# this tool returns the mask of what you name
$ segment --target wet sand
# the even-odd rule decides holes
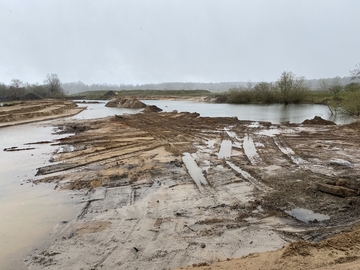
[[[0,188],[0,236],[2,240],[0,244],[0,264],[2,269],[26,269],[23,259],[33,250],[49,243],[55,226],[61,221],[72,220],[80,210],[81,206],[76,204],[77,199],[72,196],[73,192],[66,193],[54,191],[55,184],[35,185],[31,181],[36,173],[35,169],[49,163],[52,152],[57,148],[51,145],[54,139],[62,137],[53,135],[53,128],[45,123],[39,124],[23,124],[29,122],[36,122],[76,114],[84,108],[74,108],[73,102],[64,102],[37,101],[23,103],[13,106],[0,108],[0,120],[6,122],[0,123],[0,165],[1,171]],[[64,103],[64,109],[61,108]]]
[[[359,187],[357,178],[360,161],[357,136],[358,124],[334,126],[282,124],[278,125],[262,122],[240,121],[235,118],[205,118],[193,113],[175,113],[140,114],[85,121],[74,121],[62,126],[61,133],[77,133],[60,141],[60,145],[72,147],[53,156],[53,161],[62,163],[42,167],[38,172],[43,175],[42,182],[54,182],[62,189],[79,190],[88,190],[83,210],[74,221],[64,226],[62,239],[53,243],[49,249],[36,252],[29,257],[29,269],[61,269],[71,267],[101,269],[169,269],[236,258],[253,253],[275,250],[297,240],[308,240],[317,241],[346,230],[358,219],[360,201],[355,190]],[[305,222],[290,215],[289,211],[300,208],[310,210],[319,217],[326,215],[331,219],[310,218]],[[346,192],[339,197],[337,191]]]
[[[356,255],[358,243],[356,222],[360,214],[358,190],[360,186],[358,179],[360,164],[358,133],[360,126],[358,122],[349,125],[337,126],[290,124],[274,124],[262,122],[240,121],[236,118],[214,118],[200,117],[195,113],[179,113],[174,112],[130,115],[83,121],[79,120],[59,121],[59,133],[70,136],[58,141],[59,151],[52,156],[52,164],[47,164],[38,169],[38,177],[31,182],[39,184],[52,183],[65,193],[69,190],[80,192],[81,210],[73,220],[58,224],[53,233],[58,236],[47,246],[33,252],[26,258],[27,269],[171,269],[192,265],[206,269],[224,269],[234,267],[248,269],[253,263],[252,258],[259,258],[254,265],[259,265],[270,258],[280,258],[273,261],[274,269],[304,268],[341,267],[350,262],[354,268],[358,259]],[[313,213],[305,221],[293,215],[295,209],[301,209]],[[231,260],[246,255],[245,261]],[[258,254],[269,249],[276,253]],[[328,237],[337,234],[335,241]],[[326,252],[328,258],[321,264]],[[226,262],[217,266],[218,260]],[[312,243],[323,240],[322,244]],[[304,260],[311,262],[304,265]]]

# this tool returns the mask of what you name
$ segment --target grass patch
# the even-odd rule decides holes
[[[100,90],[95,91],[90,91],[73,94],[67,97],[77,99],[77,98],[86,99],[107,99],[111,97],[111,93],[116,94],[113,96],[120,96],[118,97],[125,96],[141,97],[160,96],[209,96],[214,94],[207,90],[124,90],[118,91]]]

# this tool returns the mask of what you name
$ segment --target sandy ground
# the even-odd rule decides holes
[[[353,227],[351,231],[339,234],[317,243],[305,242],[306,241],[295,242],[281,249],[274,251],[259,253],[252,253],[239,259],[230,259],[210,265],[205,262],[192,265],[181,269],[215,270],[220,269],[232,270],[239,269],[255,270],[262,269],[282,270],[293,269],[311,269],[354,270],[360,268],[359,254],[360,248],[360,232],[359,225]]]
[[[83,207],[76,219],[62,222],[54,230],[57,239],[45,249],[35,251],[26,258],[25,262],[30,269],[172,269],[190,266],[197,269],[359,269],[358,256],[360,244],[358,221],[360,200],[358,195],[360,186],[359,169],[360,163],[359,138],[360,122],[344,126],[322,125],[301,125],[264,123],[240,121],[236,118],[206,118],[190,113],[142,113],[88,121],[58,122],[58,133],[69,133],[69,137],[58,141],[59,149],[52,157],[52,164],[38,169],[38,175],[32,182],[56,182],[58,189],[80,190]]]
[[[37,101],[30,101],[18,102],[12,106],[8,106],[0,107],[0,128],[2,127],[40,121],[48,120],[74,115],[78,113],[85,108],[78,108],[76,104],[72,101],[48,100],[39,100]]]

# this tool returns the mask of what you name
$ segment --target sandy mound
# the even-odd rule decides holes
[[[147,105],[144,103],[140,101],[135,98],[131,99],[125,98],[117,98],[117,99],[109,101],[105,106],[108,107],[129,108],[145,108]]]
[[[337,125],[334,122],[326,120],[318,116],[315,116],[312,120],[307,119],[302,122],[302,124],[311,125]]]

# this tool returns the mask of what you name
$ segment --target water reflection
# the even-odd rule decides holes
[[[330,216],[324,214],[316,213],[315,213],[311,210],[302,208],[295,208],[295,209],[284,211],[288,214],[294,217],[299,220],[304,221],[302,222],[308,223],[309,221],[313,221],[315,220],[320,221],[329,220],[330,218]]]
[[[327,106],[314,104],[288,105],[273,104],[269,105],[262,105],[246,104],[242,105],[228,104],[218,104],[192,101],[182,100],[140,100],[148,105],[156,105],[165,112],[171,112],[175,110],[182,112],[196,112],[205,117],[236,117],[240,120],[262,121],[271,122],[277,124],[283,122],[300,123],[307,119],[311,119],[318,115],[327,120],[333,121],[338,124],[346,124],[355,121],[352,117],[341,115],[331,115]],[[71,119],[91,119],[124,114],[134,114],[142,111],[142,109],[135,109],[121,108],[105,107],[106,101],[96,101],[100,103],[84,103],[81,101],[77,101],[79,106],[84,106],[88,108],[83,112],[70,118]]]
[[[200,113],[201,116],[208,117],[232,117],[236,116],[239,120],[264,121],[280,124],[282,122],[300,123],[307,119],[311,119],[318,115],[324,119],[333,121],[338,124],[344,124],[353,122],[355,120],[348,116],[332,116],[326,105],[316,105],[310,104],[294,105],[296,104],[288,105],[273,104],[269,105],[260,105],[248,104],[244,105],[224,104],[218,104],[190,101],[179,101],[157,100],[141,100],[148,105],[155,105],[162,109],[166,112],[170,112],[176,110],[180,112],[184,111]]]

